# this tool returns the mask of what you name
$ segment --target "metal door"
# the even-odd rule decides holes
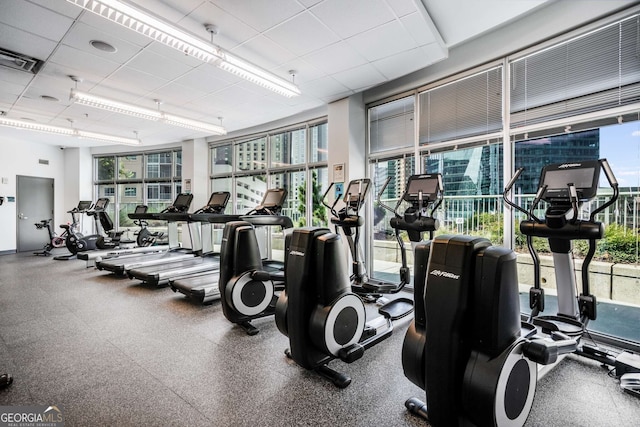
[[[53,218],[54,208],[54,180],[50,178],[44,178],[24,176],[17,176],[16,209],[17,207],[17,248],[18,252],[32,251],[42,249],[47,242],[49,238],[46,228],[41,229],[37,229],[35,224],[45,219]],[[51,222],[52,230],[57,232],[57,225]]]

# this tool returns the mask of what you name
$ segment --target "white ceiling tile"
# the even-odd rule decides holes
[[[79,21],[88,26],[93,27],[105,33],[111,34],[113,37],[125,40],[129,43],[142,47],[150,44],[152,41],[147,37],[134,31],[88,11],[84,11]]]
[[[302,83],[300,85],[302,92],[307,95],[320,98],[328,93],[342,93],[351,92],[349,88],[342,84],[332,77],[327,76],[319,79],[308,82]]]
[[[356,51],[352,46],[345,42],[341,41],[328,46],[305,56],[304,59],[308,61],[314,66],[328,74],[332,74],[338,72],[365,64],[368,61]]]
[[[8,94],[14,96],[20,95],[23,91],[26,85],[30,79],[26,80],[27,75],[16,70],[16,71],[0,67],[0,83],[2,87],[2,91],[0,93]],[[25,76],[20,76],[21,73]],[[15,82],[11,81],[15,79]],[[22,79],[19,77],[23,77]]]
[[[438,62],[448,57],[448,49],[442,46],[438,43],[433,43],[428,45],[419,47],[424,53],[427,58],[433,59],[433,62],[426,65],[429,65],[432,63]]]
[[[231,52],[236,55],[252,63],[268,70],[273,68],[282,63],[290,61],[295,58],[294,54],[269,38],[262,36],[258,36],[251,39],[247,42],[233,49]]]
[[[171,104],[166,104],[173,106],[178,107],[196,99],[207,96],[207,92],[201,91],[174,83],[165,85],[146,95],[147,97],[152,99],[169,100]],[[163,106],[161,109],[165,109]]]
[[[148,49],[145,49],[128,62],[127,66],[142,72],[147,72],[152,69],[154,76],[162,78],[162,79],[171,80],[183,75],[192,69],[193,67],[182,62],[175,61],[165,56],[162,56],[153,52]]]
[[[385,77],[371,65],[368,64],[348,70],[331,75],[334,79],[353,91],[359,91],[377,84],[379,84],[385,81]]]
[[[140,98],[168,83],[168,81],[157,76],[136,70],[129,67],[123,67],[109,77],[101,86],[96,88],[91,92],[104,96],[114,97],[110,93],[116,88],[122,95],[115,98],[125,102],[135,102]],[[149,104],[145,107],[154,107],[152,100],[148,98]]]
[[[48,39],[17,29],[8,26],[4,24],[0,24],[0,47],[44,61],[49,57],[56,47],[56,43]]]
[[[423,15],[417,11],[413,13],[405,16],[400,19],[401,23],[419,46],[425,45],[436,42],[438,39],[433,33],[431,27],[425,23]]]
[[[50,63],[63,65],[64,67],[82,71],[79,76],[82,77],[85,72],[95,75],[107,76],[118,68],[120,64],[105,59],[99,56],[66,46],[61,45],[51,57]]]
[[[309,13],[303,13],[273,28],[265,33],[265,35],[280,45],[300,56],[304,55],[329,45],[338,41],[340,39],[317,19]]]
[[[66,33],[74,21],[70,18],[34,4],[24,1],[5,0],[0,2],[0,21],[8,25],[34,34],[48,39],[57,41]]]
[[[212,24],[216,26],[218,30],[218,34],[214,36],[213,43],[223,48],[228,50],[232,49],[260,33],[234,16],[210,2],[204,2],[188,16],[194,24],[200,26],[196,34],[200,35],[201,31],[205,31],[207,41],[211,40],[210,34],[204,29],[204,24]],[[183,20],[180,24],[186,25]]]
[[[29,0],[30,2],[48,9],[73,19],[76,19],[81,12],[83,10],[70,2],[62,2],[59,0]]]
[[[63,40],[64,44],[73,48],[99,56],[103,57],[108,60],[118,62],[126,62],[139,52],[141,48],[139,45],[133,44],[108,32],[102,30],[85,24],[79,21],[68,33]],[[90,43],[92,40],[96,40],[105,42],[116,48],[116,52],[111,53],[99,50],[93,47]]]
[[[399,22],[394,21],[366,32],[357,35],[348,39],[349,44],[369,61],[373,61],[407,50],[417,47],[416,42],[412,39]]]
[[[28,93],[32,96],[41,96],[43,95],[52,96],[59,99],[62,103],[67,104],[69,103],[70,90],[75,84],[71,79],[66,76],[56,76],[45,74],[38,74],[31,85],[29,86]]]
[[[372,63],[372,65],[384,75],[387,80],[395,79],[425,67],[430,64],[442,59],[442,57],[436,58],[428,58],[424,51],[420,48],[414,48],[414,49],[396,54],[379,60]]]
[[[241,1],[235,0],[215,0],[216,5],[228,12],[260,32],[262,32],[292,17],[304,10],[295,0],[279,0],[276,5],[273,0],[245,0]]]
[[[285,63],[271,71],[281,76],[287,76],[294,84],[298,85],[302,83],[317,79],[327,74],[328,73],[322,71],[305,59],[297,58],[289,62]],[[289,72],[294,71],[295,75],[291,76]]]
[[[386,23],[395,18],[383,0],[350,0],[346,2],[343,0],[328,0],[314,7],[311,12],[326,25],[343,39],[345,39],[357,34]]]
[[[223,80],[219,77],[232,78],[236,81],[240,79],[209,64],[202,64],[202,65],[190,71],[184,75],[176,79],[174,82],[192,90],[202,91],[208,93],[219,91],[226,87],[229,83],[228,79]]]
[[[299,3],[308,8],[309,8],[319,3],[324,0],[299,0]]]
[[[20,108],[30,111],[34,111],[40,114],[51,117],[55,117],[60,114],[65,110],[68,103],[66,99],[61,102],[54,102],[41,99],[39,93],[29,93],[19,100]]]
[[[386,0],[387,3],[397,16],[400,17],[410,14],[416,11],[416,4],[414,0]]]

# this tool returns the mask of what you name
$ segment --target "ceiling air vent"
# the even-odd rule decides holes
[[[0,65],[5,67],[36,74],[43,65],[43,61],[24,55],[1,48],[0,49]]]
[[[39,159],[39,164],[45,165],[49,165],[49,160],[43,159]]]

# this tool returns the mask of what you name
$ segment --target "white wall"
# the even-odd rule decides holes
[[[16,230],[17,214],[16,207],[17,203],[10,203],[6,201],[7,196],[16,197],[17,175],[47,178],[54,178],[54,224],[66,222],[65,214],[68,209],[65,204],[65,159],[64,152],[57,146],[33,143],[26,140],[15,140],[3,136],[0,129],[0,196],[5,196],[5,202],[0,208],[0,253],[17,250]],[[49,165],[40,164],[39,160],[49,160]],[[28,132],[24,133],[28,138]]]

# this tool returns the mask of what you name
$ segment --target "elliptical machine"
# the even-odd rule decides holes
[[[433,240],[434,232],[439,228],[439,222],[433,215],[442,202],[444,192],[441,174],[423,174],[419,175],[412,175],[408,180],[405,191],[393,209],[382,202],[381,198],[392,177],[388,177],[377,197],[378,204],[395,216],[390,220],[390,225],[394,230],[401,254],[400,280],[397,285],[376,281],[375,285],[367,283],[363,284],[364,288],[386,293],[396,293],[403,289],[405,285],[411,282],[410,271],[407,265],[407,260],[405,244],[399,231],[406,231],[412,246],[422,241],[424,232],[429,232],[429,240]],[[398,210],[404,201],[411,205],[401,215]]]
[[[284,288],[284,274],[279,263],[262,259],[254,225],[279,226],[284,229],[292,228],[293,224],[290,218],[280,215],[287,193],[285,189],[269,189],[265,194],[261,204],[251,211],[249,215],[242,216],[240,221],[231,221],[226,223],[223,233],[220,255],[220,272],[218,286],[223,312],[227,319],[243,328],[248,335],[256,335],[259,331],[250,321],[274,314],[278,297],[276,293]],[[285,253],[287,253],[290,239],[290,234],[285,237]]]
[[[415,281],[416,309],[415,319],[407,331],[402,351],[402,360],[405,376],[426,391],[427,404],[415,398],[406,401],[405,406],[412,412],[427,418],[432,425],[522,426],[531,409],[537,383],[538,365],[553,365],[564,354],[576,352],[579,336],[571,333],[573,328],[551,328],[531,322],[520,322],[520,316],[516,256],[512,250],[492,245],[487,239],[468,236],[437,236],[432,243],[418,245],[416,249]],[[595,196],[600,166],[604,169],[612,187],[617,186],[606,162],[597,161],[548,166],[543,169],[540,186],[529,212],[516,208],[534,217],[532,212],[541,200],[548,200],[552,206],[547,210],[550,224],[564,224],[555,230],[537,219],[520,226],[522,230],[529,229],[566,242],[583,233],[594,239],[602,233],[602,226],[594,222],[594,216],[604,208],[596,210],[588,222],[577,219],[578,203]],[[531,291],[533,305],[541,307],[541,292]],[[521,171],[506,185],[505,199],[518,176]],[[590,310],[590,296],[585,295],[585,312]],[[571,220],[566,219],[567,212],[575,214]],[[568,324],[574,323],[567,315]]]
[[[367,321],[364,303],[360,296],[352,292],[340,235],[330,232],[327,228],[307,227],[294,230],[286,262],[286,289],[281,292],[276,305],[275,319],[278,329],[289,338],[289,348],[284,353],[303,368],[314,371],[342,389],[351,384],[351,378],[326,366],[331,361],[338,358],[348,364],[361,358],[366,350],[391,336],[393,329],[392,321],[410,314],[413,308],[411,299],[398,298],[377,309],[381,315]]]
[[[527,245],[533,261],[534,271],[534,283],[529,292],[530,322],[538,328],[542,334],[563,333],[576,339],[579,343],[575,353],[615,368],[615,377],[620,377],[622,387],[632,375],[638,376],[639,371],[637,357],[625,352],[615,354],[580,341],[590,321],[595,321],[597,317],[597,298],[590,292],[589,266],[596,250],[596,241],[604,237],[604,224],[595,220],[596,216],[614,203],[619,195],[618,183],[606,159],[549,165],[543,168],[537,193],[528,211],[506,198],[523,169],[518,170],[505,190],[505,202],[528,216],[520,224],[520,231],[527,237]],[[545,294],[541,285],[540,260],[533,244],[533,237],[547,238],[552,253],[557,287],[558,313],[550,315],[541,315],[545,308]],[[605,174],[613,193],[606,202],[594,209],[586,219],[579,219],[580,205],[595,198],[601,169]],[[588,240],[589,248],[582,265],[581,273],[582,291],[578,296],[573,261],[573,240]],[[537,218],[534,212],[542,200],[548,204],[544,219]]]

